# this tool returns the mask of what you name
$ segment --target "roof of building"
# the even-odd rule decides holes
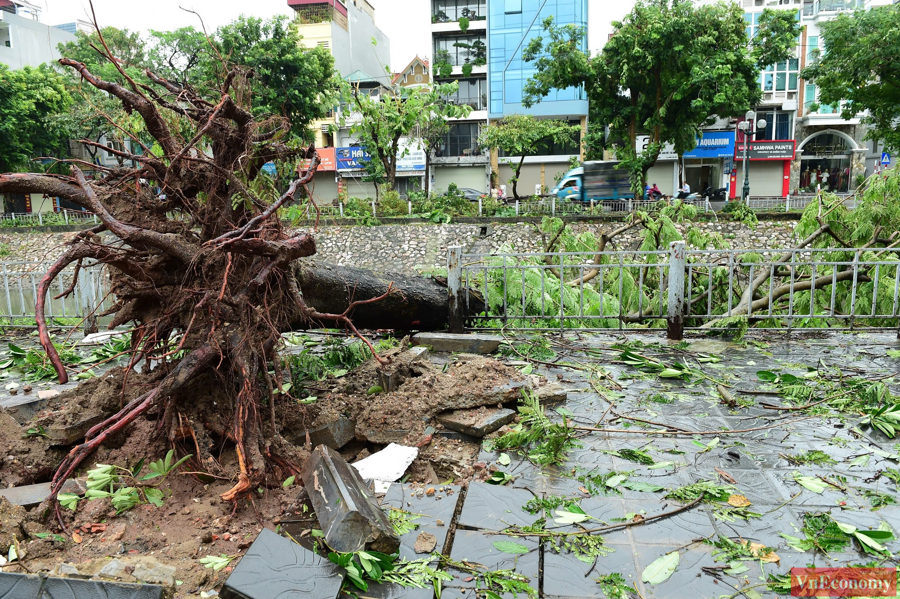
[[[380,83],[378,80],[370,76],[361,70],[357,70],[345,77],[345,80],[351,83],[373,83],[377,84]]]
[[[392,84],[396,84],[404,74],[408,72],[417,62],[421,63],[427,70],[430,66],[428,59],[423,59],[416,55],[405,68],[401,71],[394,73],[392,80]]]

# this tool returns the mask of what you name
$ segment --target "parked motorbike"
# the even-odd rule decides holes
[[[727,196],[728,188],[726,187],[715,189],[709,187],[704,191],[703,196],[704,198],[710,201],[717,202],[723,202],[727,201]]]

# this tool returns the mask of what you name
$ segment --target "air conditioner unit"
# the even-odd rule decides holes
[[[321,128],[322,133],[329,133],[330,129],[330,125],[328,124],[323,124],[322,123]]]

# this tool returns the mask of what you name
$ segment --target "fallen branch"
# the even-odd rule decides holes
[[[603,433],[645,434],[648,435],[697,435],[701,436],[720,435],[728,435],[745,433],[771,429],[811,419],[818,416],[811,416],[771,425],[737,430],[703,431],[669,431],[614,429],[607,429],[591,427],[582,427],[578,426],[570,427],[574,430]]]
[[[536,532],[532,533],[526,532],[494,531],[481,531],[485,534],[490,535],[499,535],[523,537],[539,537],[539,538],[559,536],[580,536],[620,529],[647,523],[651,521],[663,519],[689,510],[702,502],[706,494],[701,494],[697,499],[681,507],[661,513],[643,517],[642,519],[613,524],[595,528],[569,532]]]

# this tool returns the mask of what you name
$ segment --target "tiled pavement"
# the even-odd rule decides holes
[[[898,465],[874,454],[864,466],[850,466],[851,460],[876,448],[896,453],[895,441],[868,430],[866,439],[850,433],[855,419],[818,418],[738,435],[722,435],[714,447],[705,452],[688,437],[651,437],[645,434],[589,434],[580,439],[581,447],[570,452],[565,464],[542,469],[510,451],[511,464],[500,468],[516,477],[506,488],[474,482],[465,493],[454,487],[451,494],[418,497],[413,486],[394,485],[383,502],[420,515],[420,529],[436,534],[439,545],[450,558],[475,562],[491,569],[513,569],[529,578],[531,585],[547,599],[578,599],[604,596],[595,578],[617,572],[635,589],[634,598],[716,598],[734,596],[776,597],[761,584],[766,575],[788,573],[791,567],[861,564],[873,558],[854,551],[828,556],[790,549],[780,532],[796,536],[804,511],[831,511],[837,519],[873,530],[883,522],[900,532],[900,505],[873,511],[861,491],[869,489],[896,495],[898,490],[888,480],[867,481],[883,468]],[[900,370],[900,362],[884,353],[900,346],[893,334],[838,334],[816,339],[770,340],[762,346],[704,341],[693,342],[690,351],[719,355],[723,362],[701,366],[707,375],[728,381],[735,395],[752,399],[756,405],[732,410],[721,404],[713,383],[704,379],[690,384],[637,376],[636,371],[620,364],[601,364],[625,389],[611,394],[620,413],[699,431],[754,428],[794,420],[804,414],[772,412],[759,406],[759,401],[780,404],[779,396],[741,395],[740,390],[764,389],[755,372],[765,370],[799,374],[822,363],[864,378],[880,377]],[[747,496],[759,518],[727,520],[715,515],[717,505],[703,504],[681,514],[605,534],[605,544],[613,551],[589,564],[566,552],[558,553],[536,539],[519,537],[512,539],[530,550],[524,555],[499,553],[492,542],[507,538],[496,533],[511,526],[528,526],[540,517],[521,509],[531,498],[555,495],[579,499],[583,511],[606,523],[633,513],[651,515],[674,509],[681,504],[662,499],[665,492],[649,493],[624,489],[620,492],[587,497],[576,477],[584,473],[602,474],[613,470],[633,472],[630,479],[672,488],[705,479],[720,482],[723,475],[735,479],[735,492]],[[592,425],[609,405],[591,389],[584,372],[562,368],[541,368],[541,373],[577,388],[564,404],[546,410],[557,419],[556,407],[565,408],[575,423]],[[718,535],[758,542],[776,550],[780,563],[745,562],[750,570],[738,575],[726,575],[713,555],[714,547],[699,540],[716,539]],[[681,555],[680,566],[668,580],[655,586],[641,582],[641,572],[655,559],[677,549]],[[833,488],[817,495],[794,482],[794,472],[846,477],[846,492]],[[607,453],[624,447],[647,450],[656,461],[676,461],[676,466],[653,470]],[[824,451],[839,463],[831,466],[796,467],[779,454],[795,454],[813,449]],[[455,579],[445,584],[442,599],[475,599],[469,575],[451,571]],[[431,589],[373,588],[365,596],[431,599]],[[608,348],[615,339],[609,336],[583,336],[572,343],[581,347]],[[412,546],[420,530],[405,534],[403,554],[413,559]],[[498,453],[482,451],[480,460],[497,465]],[[663,394],[671,403],[649,401],[656,394]],[[567,355],[585,361],[584,354],[577,351]],[[892,542],[887,548],[900,551],[900,542]],[[545,514],[550,529],[554,527],[552,514]]]

